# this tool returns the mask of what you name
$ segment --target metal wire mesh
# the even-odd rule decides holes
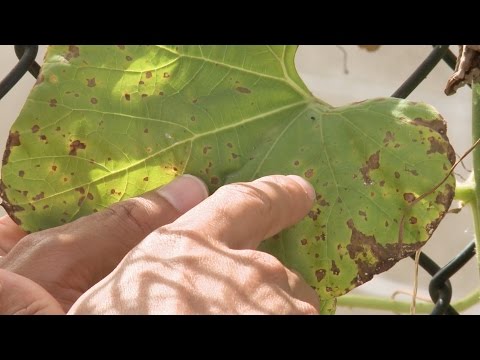
[[[451,306],[452,292],[452,287],[449,279],[458,271],[470,260],[475,256],[475,242],[473,241],[444,266],[442,268],[423,252],[420,255],[419,263],[422,268],[432,276],[429,286],[429,293],[431,298],[435,305],[431,315],[437,315],[445,314],[450,315],[456,315],[460,314]],[[427,57],[409,77],[391,96],[398,98],[407,98],[411,93],[443,59],[453,70],[456,63],[456,57],[449,49],[449,45],[434,45],[432,51]],[[40,66],[35,60],[38,50],[38,45],[14,45],[16,55],[19,60],[17,64],[0,83],[0,100],[8,93],[28,71],[36,79],[40,70]]]

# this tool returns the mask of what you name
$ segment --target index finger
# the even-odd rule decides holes
[[[313,205],[315,197],[315,191],[310,183],[298,176],[292,175],[287,176],[276,175],[264,177],[249,183],[230,184],[222,187],[210,197],[182,216],[173,223],[160,230],[179,232],[187,236],[194,235],[212,241],[221,243],[233,249],[256,249],[263,240],[272,236],[296,223],[306,216]]]

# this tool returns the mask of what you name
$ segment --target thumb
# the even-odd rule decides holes
[[[60,305],[47,291],[37,284],[26,278],[17,274],[4,270],[0,269],[0,314],[5,315],[30,315],[65,314]]]
[[[209,193],[204,183],[196,177],[184,175],[159,189],[151,191],[140,196],[117,203],[99,212],[81,218],[71,223],[58,227],[31,234],[20,241],[2,260],[2,267],[32,280],[52,294],[56,294],[60,290],[73,290],[77,293],[82,293],[95,284],[113,270],[127,253],[155,229],[171,222],[206,198]],[[54,269],[46,272],[45,269]],[[24,256],[28,252],[30,256]]]

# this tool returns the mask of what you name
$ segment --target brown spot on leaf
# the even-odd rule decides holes
[[[93,78],[89,79],[87,77],[86,81],[87,79],[87,86],[90,87],[95,87],[96,85],[96,80],[94,76]]]
[[[216,185],[219,183],[219,178],[217,177],[212,177],[210,180],[211,184]]]
[[[89,192],[87,195],[87,199],[91,200],[95,199],[94,198],[93,194]]]
[[[146,78],[148,79],[152,77],[152,72],[151,71],[147,71],[145,74]]]
[[[251,90],[247,88],[243,87],[237,87],[236,90],[241,93],[248,94],[252,93],[251,92]]]
[[[115,194],[116,192],[116,190],[115,189],[111,189],[110,192],[111,194]]]
[[[427,154],[438,153],[443,154],[445,153],[445,149],[442,143],[432,136],[428,138],[428,139],[430,143],[430,148],[427,152]]]
[[[44,197],[44,192],[40,192],[39,194],[35,195],[32,199],[33,201],[37,201],[43,199]]]
[[[145,94],[145,93],[140,96],[143,98],[148,97],[148,94]]]
[[[233,147],[232,143],[227,143],[227,147],[232,148],[233,148]]]
[[[15,205],[11,204],[5,191],[6,187],[2,180],[0,178],[0,197],[2,200],[1,206],[2,206],[10,217],[16,224],[20,225],[23,223],[22,222],[16,215],[17,212],[24,211],[25,209],[19,205]]]
[[[77,205],[80,207],[83,203],[85,199],[85,196],[81,196],[78,201]]]
[[[385,184],[385,180],[381,180],[379,183],[379,184],[382,188]]]
[[[145,177],[144,176],[143,181],[147,182],[145,181],[149,181],[149,177]]]
[[[389,225],[389,223],[386,219],[385,223],[385,227],[388,227]]]
[[[85,189],[82,187],[78,187],[80,188],[75,188],[75,191],[80,192],[78,193],[83,194],[85,193]]]
[[[332,260],[331,263],[332,263],[331,268],[331,270],[334,275],[338,275],[340,274],[340,270],[337,266],[334,260]]]
[[[418,126],[422,126],[427,127],[435,131],[441,135],[444,140],[448,141],[448,137],[446,135],[447,129],[446,122],[442,119],[437,119],[428,121],[420,118],[416,118],[416,119],[410,121],[411,124]]]
[[[95,104],[99,103],[98,102],[97,98],[93,97],[90,99],[90,102],[95,105]]]
[[[297,166],[300,164],[298,160],[296,160],[295,162],[294,160],[294,165]]]
[[[50,208],[49,207],[48,203],[47,205],[44,205],[43,208],[44,209]]]
[[[162,92],[161,90],[159,93],[160,96],[163,96],[164,94],[163,90]]]
[[[316,221],[318,218],[318,213],[312,210],[310,212],[309,210],[308,217],[309,217],[314,221]]]
[[[358,213],[360,216],[364,217],[364,218],[367,222],[367,215],[365,211],[359,210]]]
[[[54,130],[59,131],[62,129],[60,127],[55,127],[57,128]]]
[[[77,150],[82,150],[86,148],[86,144],[81,142],[80,140],[74,140],[70,145],[70,150],[69,155],[74,156],[78,155],[77,154]]]
[[[395,178],[398,178],[396,179],[400,178],[400,173],[396,171],[394,174]]]
[[[171,75],[167,72],[164,72],[163,77],[165,78],[169,78],[170,76]]]
[[[148,128],[145,128],[144,131],[144,133],[148,133],[149,132]]]
[[[131,61],[134,59],[132,57],[127,55],[125,58],[127,61]]]
[[[56,107],[57,105],[57,100],[55,99],[50,99],[49,104],[50,107]]]
[[[317,279],[318,283],[319,282],[324,278],[326,274],[326,270],[322,269],[319,269],[315,271],[315,275]]]
[[[23,190],[25,191],[22,191],[22,194],[26,197],[28,195],[28,191],[27,190]]]
[[[391,142],[395,141],[395,137],[393,133],[391,131],[387,131],[385,135],[385,137],[383,141],[386,145],[390,142]]]
[[[453,199],[455,193],[453,188],[450,184],[446,184],[445,186],[446,190],[445,193],[441,192],[437,194],[435,202],[440,205],[443,205],[445,212],[449,208]]]
[[[330,203],[325,200],[321,194],[318,194],[316,197],[316,202],[321,206],[330,206]]]
[[[350,242],[347,247],[350,258],[355,261],[358,268],[358,274],[352,281],[353,284],[360,285],[371,279],[374,275],[385,271],[389,269],[399,260],[407,256],[411,255],[422,246],[426,242],[420,242],[412,244],[399,243],[387,244],[383,246],[377,243],[374,235],[366,235],[357,229],[352,219],[348,219],[347,225],[352,231]]]
[[[239,157],[239,155],[234,153],[231,153],[233,159],[235,159]]]
[[[446,134],[447,130],[447,126],[445,121],[441,118],[429,121],[419,118],[412,120],[411,123],[418,126],[423,126],[427,127],[436,132],[442,137],[442,139],[446,141],[445,147],[446,147],[446,152],[449,160],[452,165],[455,163],[455,153],[452,147],[449,143],[448,138]],[[438,144],[433,144],[428,138],[431,144],[431,148],[429,151],[435,152],[435,149],[439,149]],[[445,148],[442,150],[445,151]],[[430,152],[427,152],[428,155]]]
[[[191,121],[196,121],[196,120],[195,116],[191,116]]]
[[[203,154],[205,155],[209,152],[208,151],[212,149],[212,147],[210,146],[204,146],[203,150]]]
[[[130,94],[127,93],[124,95],[126,100],[129,101],[130,101]]]
[[[79,47],[78,47],[74,45],[70,45],[68,48],[68,51],[65,56],[65,59],[69,61],[70,60],[73,58],[77,58],[80,54]]]
[[[40,128],[39,125],[33,125],[31,129],[32,131],[32,133],[34,133],[38,132]]]
[[[370,171],[378,169],[380,166],[380,151],[375,152],[377,153],[371,155],[362,168],[360,168],[360,171],[363,177],[364,183],[369,185],[373,182],[372,181],[370,177]]]
[[[306,240],[305,238],[301,240],[301,244],[303,245],[307,245],[307,238]]]
[[[19,177],[23,177],[25,173],[23,170],[20,170],[18,173]]]
[[[414,169],[406,169],[404,170],[410,173],[414,176],[418,176],[418,172]]]
[[[412,216],[412,217],[409,218],[410,225],[411,224],[416,224],[417,222],[417,218]]]
[[[312,169],[308,169],[304,174],[306,178],[311,178],[314,174],[314,170]]]
[[[41,140],[46,141],[47,139],[46,135],[41,135],[39,136]]]
[[[445,212],[441,212],[439,215],[439,217],[431,222],[425,226],[425,231],[426,229],[427,234],[431,236],[435,230],[438,226],[442,219],[445,214]]]
[[[416,198],[414,194],[412,193],[404,193],[403,196],[404,200],[408,202],[409,203],[410,203],[414,202]]]

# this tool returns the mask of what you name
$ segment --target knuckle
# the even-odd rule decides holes
[[[244,256],[247,261],[251,264],[254,270],[255,276],[260,276],[263,280],[268,279],[276,281],[279,280],[283,281],[287,281],[287,276],[286,269],[282,263],[272,255],[260,251],[252,250],[243,250]]]
[[[217,191],[227,198],[235,197],[239,197],[244,202],[251,203],[253,209],[262,213],[271,211],[273,205],[272,200],[265,192],[249,184],[245,183],[237,183],[235,184],[229,184],[224,186]]]
[[[144,233],[152,232],[154,229],[148,220],[148,213],[146,205],[142,199],[138,198],[133,198],[118,203],[106,209],[106,213],[109,215],[110,219],[114,219],[115,223],[129,229],[133,227],[134,229],[142,231]]]

